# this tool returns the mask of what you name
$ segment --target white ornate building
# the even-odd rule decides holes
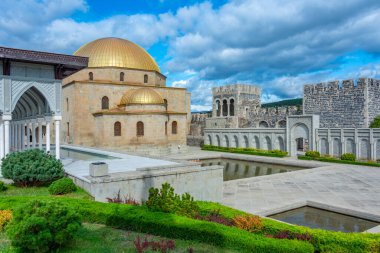
[[[62,90],[61,79],[87,66],[88,59],[84,57],[57,54],[0,47],[0,111],[1,115],[0,119],[0,158],[2,158],[10,152],[33,148],[45,149],[50,152],[52,142],[59,147],[60,141],[61,103],[61,96]],[[60,149],[55,147],[55,156],[60,159]]]

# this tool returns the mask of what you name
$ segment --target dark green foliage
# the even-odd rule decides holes
[[[173,213],[190,217],[194,217],[198,214],[199,210],[197,205],[192,196],[187,193],[180,195],[174,193],[174,188],[170,186],[171,185],[167,183],[163,183],[161,189],[151,187],[149,190],[149,197],[146,203],[147,206],[150,210],[169,213]]]
[[[265,150],[250,148],[236,148],[222,147],[207,145],[202,145],[202,150],[214,151],[225,152],[236,153],[252,155],[264,156],[277,157],[283,157],[287,156],[288,153],[284,151],[278,150]]]
[[[55,195],[61,195],[73,192],[77,190],[77,188],[75,184],[73,183],[72,179],[68,178],[62,178],[58,180],[53,182],[49,187],[48,190],[50,194]]]
[[[373,121],[370,125],[370,128],[380,128],[380,115],[379,115],[375,117]]]
[[[264,108],[274,107],[289,106],[302,106],[303,102],[303,99],[301,98],[295,98],[297,99],[292,99],[284,100],[276,102],[262,104],[261,107]]]
[[[346,153],[341,156],[341,160],[348,161],[355,161],[356,159],[356,158],[355,154],[350,153]]]
[[[337,158],[331,157],[323,157],[315,158],[304,156],[298,156],[298,159],[303,160],[314,160],[324,162],[338,163],[345,164],[359,165],[366,166],[380,167],[380,163],[372,162],[353,161],[346,160],[342,160]]]
[[[308,151],[305,153],[305,157],[306,156],[314,158],[320,157],[320,153],[317,151]]]
[[[313,252],[313,248],[311,248],[309,243],[298,241],[280,240],[268,238],[259,234],[254,234],[235,228],[204,221],[200,221],[172,214],[149,211],[146,206],[136,206],[102,203],[87,200],[75,199],[62,197],[57,200],[63,205],[69,205],[79,214],[81,214],[86,222],[112,225],[116,227],[139,232],[149,233],[155,235],[188,240],[194,240],[231,249],[239,250],[239,252]],[[366,252],[378,252],[380,245],[380,235],[363,233],[345,233],[328,231],[317,229],[311,229],[299,226],[295,226],[272,220],[263,218],[262,220],[264,225],[263,234],[267,234],[275,235],[281,231],[286,230],[296,233],[307,233],[311,235],[313,239],[313,245],[316,252],[336,252],[330,250],[338,248],[343,250],[339,252],[359,253]],[[228,218],[233,218],[237,215],[244,215],[244,212],[223,206],[217,203],[207,202],[197,202],[201,215],[206,215],[215,210],[220,209],[220,214]],[[12,197],[0,198],[0,209],[13,209],[32,199],[43,199],[47,200],[54,199],[53,197],[30,197]]]
[[[36,149],[26,150],[26,151],[11,153],[4,158],[2,162],[2,173],[3,177],[8,179],[12,179],[16,185],[27,186],[39,186],[48,184],[64,176],[64,172],[62,163],[54,157],[40,150]]]
[[[8,190],[7,189],[7,188],[4,182],[2,181],[0,181],[0,192]]]
[[[59,202],[34,200],[18,208],[14,211],[12,220],[7,227],[7,234],[11,241],[13,246],[17,247],[23,252],[49,252],[64,245],[72,239],[81,226],[81,221],[79,216],[75,211]]]

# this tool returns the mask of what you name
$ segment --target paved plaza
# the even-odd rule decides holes
[[[294,158],[277,158],[253,156],[225,153],[204,151],[195,148],[191,148],[188,153],[181,156],[176,155],[177,159],[201,159],[213,157],[221,157],[235,159],[247,159],[258,162],[277,163],[298,166],[310,167],[311,168],[292,172],[234,180],[224,182],[223,204],[238,209],[251,213],[262,215],[268,215],[306,205],[306,204],[334,211],[341,211],[347,214],[357,215],[374,219],[380,222],[380,168],[374,167],[346,165],[307,161],[298,160]]]

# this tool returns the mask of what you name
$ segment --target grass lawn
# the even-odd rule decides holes
[[[69,244],[64,248],[58,250],[57,252],[64,253],[103,253],[126,252],[136,252],[134,245],[134,241],[138,236],[143,240],[146,236],[149,241],[160,241],[166,238],[129,231],[115,229],[102,225],[85,223],[78,233],[74,241]],[[197,242],[181,240],[176,239],[175,242],[176,248],[172,252],[184,253],[189,252],[189,248],[192,248],[194,252],[204,253],[209,252],[214,252],[229,253],[238,252],[217,247]],[[16,253],[17,251],[10,246],[10,243],[7,239],[4,233],[0,233],[0,252],[7,253]],[[143,251],[146,252],[158,252],[156,251]]]
[[[48,187],[24,187],[24,188],[11,185],[7,185],[8,189],[4,192],[0,192],[0,197],[21,196],[53,196],[49,194]],[[86,199],[90,200],[93,199],[89,194],[79,187],[76,192],[63,195],[66,197],[81,199]],[[60,196],[55,196],[58,197]]]

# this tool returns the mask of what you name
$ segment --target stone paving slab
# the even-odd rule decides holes
[[[281,208],[301,202],[313,201],[349,210],[368,213],[376,215],[380,215],[380,168],[360,166],[333,165],[329,166],[273,175],[235,180],[229,181],[224,183],[224,193],[223,204],[238,209],[251,213],[262,215],[268,214]]]

